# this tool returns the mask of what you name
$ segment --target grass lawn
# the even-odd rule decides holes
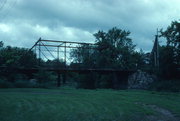
[[[57,89],[0,89],[0,121],[154,121],[158,120],[167,121],[180,120],[180,93],[154,92],[150,91],[136,90],[90,90],[64,88]]]

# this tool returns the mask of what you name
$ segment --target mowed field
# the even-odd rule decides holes
[[[154,92],[150,91],[136,90],[88,90],[80,89],[62,88],[57,89],[0,89],[0,121],[180,121],[180,93]]]

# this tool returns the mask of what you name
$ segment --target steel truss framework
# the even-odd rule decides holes
[[[59,60],[62,59],[65,63],[66,65],[67,63],[67,55],[70,51],[70,49],[75,49],[79,48],[88,49],[95,49],[96,44],[90,43],[77,42],[67,41],[48,40],[45,40],[40,38],[30,49],[30,50],[34,50],[37,55],[39,59],[41,59],[45,58],[47,60],[55,59]],[[48,55],[50,56],[47,56]]]

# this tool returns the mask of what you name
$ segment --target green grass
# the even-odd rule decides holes
[[[112,90],[87,90],[79,89],[62,88],[58,89],[0,89],[0,121],[134,121],[147,120],[146,117],[151,115],[158,116],[157,112],[140,104],[145,104],[156,105],[163,108],[168,110],[178,117],[180,116],[180,93],[167,93],[137,90],[118,90],[120,91]]]

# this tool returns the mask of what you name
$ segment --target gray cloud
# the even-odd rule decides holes
[[[0,34],[1,40],[5,42],[6,45],[11,45],[15,46],[28,47],[32,46],[35,41],[40,37],[47,39],[67,40],[72,41],[80,41],[93,42],[94,39],[93,34],[99,30],[107,30],[115,26],[119,28],[131,31],[131,37],[133,41],[137,46],[137,48],[141,48],[146,51],[150,51],[152,47],[153,43],[152,42],[156,33],[156,28],[165,28],[169,25],[171,21],[180,19],[180,10],[179,6],[180,2],[179,0],[118,0],[54,0],[17,0],[11,1],[5,0],[1,0],[0,5]]]

